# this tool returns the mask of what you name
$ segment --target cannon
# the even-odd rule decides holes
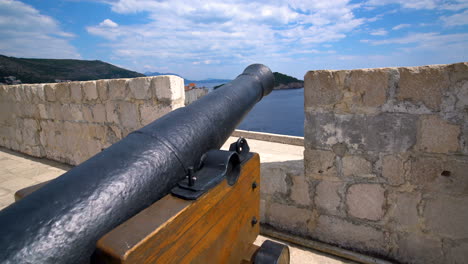
[[[269,68],[260,64],[249,65],[235,80],[212,92],[188,106],[173,111],[144,127],[131,133],[126,137],[50,182],[17,192],[17,201],[0,212],[0,260],[4,263],[214,263],[285,263],[289,262],[289,252],[286,246],[269,241],[258,248],[252,244],[259,232],[259,155],[251,152],[245,139],[240,139],[232,144],[229,151],[219,150],[251,108],[272,90],[275,80]]]

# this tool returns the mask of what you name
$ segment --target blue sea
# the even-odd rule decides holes
[[[298,136],[304,136],[304,88],[299,89],[274,90],[267,96],[262,99],[251,111],[238,127],[238,129],[289,135]]]

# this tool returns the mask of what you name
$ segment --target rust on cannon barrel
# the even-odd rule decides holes
[[[111,230],[164,196],[180,181],[184,178],[190,168],[198,165],[203,154],[212,149],[219,149],[254,105],[270,92],[274,85],[274,77],[269,68],[259,63],[248,66],[236,79],[186,107],[175,110],[150,124],[134,132],[105,150],[72,169],[21,200],[0,211],[0,248],[0,258],[3,263],[84,263],[88,262],[95,248],[96,241]]]

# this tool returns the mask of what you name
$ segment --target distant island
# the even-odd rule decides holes
[[[303,88],[304,86],[304,81],[303,81],[291,76],[277,72],[274,72],[275,82],[274,90],[287,89],[292,89]]]
[[[273,89],[275,90],[288,89],[292,89],[303,88],[304,84],[304,81],[298,79],[288,75],[277,72],[274,72],[273,74],[275,78],[275,85]],[[221,85],[214,86],[213,89],[217,89],[225,84],[219,84]]]
[[[12,84],[19,83],[46,83],[66,81],[80,81],[104,79],[126,78],[143,77],[144,75],[137,72],[131,71],[97,60],[54,59],[36,59],[11,57],[0,55],[0,83]]]

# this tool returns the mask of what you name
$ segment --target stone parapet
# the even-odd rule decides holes
[[[165,114],[184,105],[185,96],[183,79],[176,76],[157,76],[128,79],[118,79],[60,83],[8,85],[0,86],[0,145],[21,152],[38,157],[44,157],[74,165],[79,164],[124,137],[132,131],[144,126]]]
[[[435,65],[419,67],[331,71],[325,70],[307,72],[305,79],[305,102],[304,173],[283,172],[278,167],[275,179],[266,180],[266,191],[271,196],[262,204],[266,211],[263,221],[279,229],[368,254],[395,260],[404,263],[468,263],[468,228],[465,223],[468,217],[468,62],[448,65]]]

